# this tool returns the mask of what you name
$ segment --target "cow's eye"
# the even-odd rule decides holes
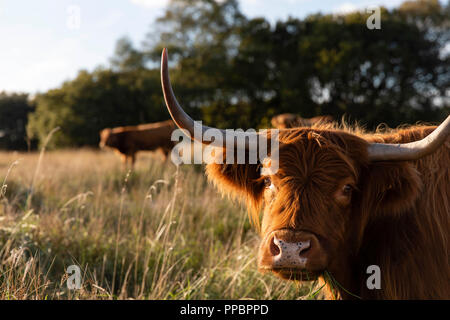
[[[353,190],[353,187],[350,185],[348,184],[344,186],[342,190],[342,194],[346,196],[350,196]]]

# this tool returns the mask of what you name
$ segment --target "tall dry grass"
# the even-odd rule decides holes
[[[249,224],[245,209],[218,194],[207,182],[200,166],[182,166],[177,168],[169,162],[163,163],[155,154],[140,154],[134,172],[122,171],[119,161],[113,153],[84,149],[36,153],[0,153],[0,299],[293,299],[314,297],[312,286],[303,286],[258,273],[256,263],[258,237]],[[67,267],[74,264],[82,269],[82,288],[78,290],[67,290]]]

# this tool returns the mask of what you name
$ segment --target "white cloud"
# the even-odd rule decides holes
[[[358,9],[354,4],[347,2],[345,3],[343,3],[333,9],[333,13],[344,14],[350,13],[351,12],[358,11]]]
[[[136,5],[142,6],[148,8],[152,8],[152,9],[156,8],[160,8],[164,7],[168,4],[169,0],[131,0],[132,3]]]
[[[254,5],[258,4],[258,0],[241,0],[241,3],[245,5]]]
[[[102,28],[108,28],[113,26],[117,24],[121,21],[124,16],[124,15],[121,11],[117,10],[112,10],[114,11],[110,11],[107,15],[97,22],[98,26]]]
[[[102,54],[96,52],[87,46],[85,42],[86,36],[74,37],[68,37],[55,41],[53,33],[49,30],[41,30],[39,36],[24,36],[17,39],[6,39],[9,45],[2,52],[2,59],[0,62],[0,69],[9,77],[0,77],[0,90],[13,91],[23,91],[33,93],[37,91],[43,92],[51,88],[58,87],[64,81],[75,77],[79,69],[85,68],[91,69],[97,65],[99,61],[105,60]],[[31,29],[26,27],[22,27],[22,31],[31,34]],[[37,50],[41,47],[45,47],[45,50]],[[21,28],[16,26],[13,30]]]
[[[363,0],[365,1],[360,1],[344,2],[334,7],[331,11],[332,13],[341,14],[345,14],[356,11],[366,11],[367,8],[379,7],[382,6],[387,8],[391,8],[398,7],[404,0]]]
[[[271,1],[263,0],[241,0],[240,3],[244,5],[260,5],[258,6],[265,5],[270,5],[271,3]],[[278,5],[283,5],[280,3],[284,3],[290,5],[300,4],[305,2],[312,1],[310,0],[278,0]],[[217,1],[219,0],[215,0]]]
[[[162,8],[167,6],[169,2],[169,0],[130,0],[133,4],[141,6],[148,8]],[[246,2],[256,3],[260,2],[260,0],[242,0],[242,2],[248,1]],[[219,3],[222,3],[226,0],[214,0]],[[300,0],[297,0],[286,0],[289,1],[299,1]],[[301,0],[300,1],[303,1],[305,0]]]

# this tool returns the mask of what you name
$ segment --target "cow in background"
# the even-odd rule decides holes
[[[289,113],[280,114],[275,116],[271,119],[271,123],[274,128],[281,129],[300,127],[311,127],[314,125],[326,124],[331,123],[334,121],[333,117],[329,115],[322,116],[318,116],[311,118],[303,118],[295,114]]]
[[[166,160],[169,153],[175,144],[171,139],[172,132],[177,128],[172,120],[168,120],[166,121],[134,126],[128,126],[112,128],[106,128],[100,131],[100,141],[99,145],[102,149],[106,147],[114,149],[117,152],[121,154],[122,163],[126,166],[129,162],[133,166],[135,162],[136,154],[139,151],[149,151],[160,150]]]

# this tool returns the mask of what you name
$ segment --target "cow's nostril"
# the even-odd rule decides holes
[[[311,247],[310,245],[310,241],[309,240],[305,242],[300,242],[299,245],[300,249],[299,252],[299,256],[301,256],[308,252],[309,251]]]
[[[280,250],[279,246],[275,243],[275,237],[272,237],[272,239],[270,243],[270,251],[273,256],[276,256],[280,254]]]

